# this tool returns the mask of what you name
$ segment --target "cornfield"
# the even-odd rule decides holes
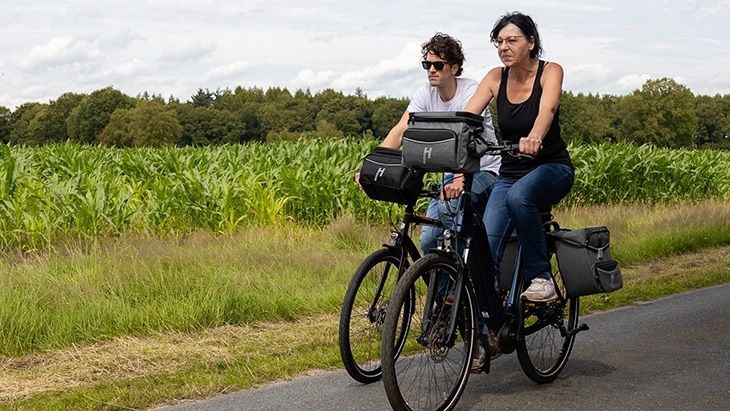
[[[200,229],[208,229],[219,233],[232,232],[243,226],[263,226],[288,222],[322,227],[344,213],[372,223],[384,223],[400,216],[400,206],[370,200],[354,185],[353,178],[363,158],[377,143],[363,140],[301,140],[292,142],[190,148],[114,149],[68,143],[39,147],[0,146],[0,247],[43,248],[56,241],[131,233],[139,233],[156,236],[181,235]],[[560,207],[595,204],[610,204],[691,202],[711,198],[726,199],[730,197],[730,153],[720,151],[674,150],[620,144],[593,146],[570,145],[569,149],[576,168],[576,184]]]

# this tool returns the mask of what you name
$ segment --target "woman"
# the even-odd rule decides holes
[[[559,103],[562,92],[563,69],[557,63],[540,60],[542,48],[538,31],[532,18],[519,12],[502,15],[491,32],[490,37],[504,66],[491,69],[481,82],[476,92],[464,110],[480,114],[495,97],[498,111],[497,121],[504,141],[519,142],[519,155],[503,155],[499,175],[489,199],[484,219],[497,272],[508,240],[514,230],[523,249],[525,281],[531,283],[521,296],[532,301],[549,301],[557,297],[550,274],[551,268],[548,258],[540,210],[548,209],[565,197],[572,187],[574,180],[574,169],[559,128]]]

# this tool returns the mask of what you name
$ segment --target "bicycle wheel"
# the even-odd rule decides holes
[[[365,384],[377,381],[381,378],[380,350],[381,344],[382,326],[392,293],[397,282],[401,256],[399,249],[383,248],[366,257],[353,275],[344,298],[339,324],[339,348],[344,367],[350,376],[357,381]],[[404,338],[395,341],[396,352],[400,352]]]
[[[530,379],[538,383],[547,383],[556,379],[566,364],[574,343],[575,334],[570,332],[577,327],[579,314],[579,297],[567,298],[563,281],[559,271],[553,276],[559,299],[548,303],[533,303],[525,301],[520,302],[523,315],[523,337],[517,347],[518,359],[523,370]]]
[[[458,274],[452,257],[430,254],[416,261],[406,272],[397,285],[383,326],[382,353],[383,382],[391,407],[397,411],[448,411],[455,406],[466,385],[470,370],[472,354],[477,338],[476,302],[473,291],[469,285],[464,286],[458,304],[447,304],[445,297],[437,292],[439,282],[436,276],[430,277],[432,272],[450,276],[454,280]],[[398,325],[409,322],[404,349],[398,356],[394,349]],[[458,309],[457,328],[452,335],[447,335],[450,314],[454,309]],[[404,312],[411,316],[411,322],[400,319]],[[412,299],[412,310],[403,309]],[[426,280],[434,287],[429,293]],[[429,302],[429,294],[434,295]]]

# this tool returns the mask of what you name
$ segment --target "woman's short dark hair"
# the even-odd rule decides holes
[[[529,40],[531,38],[534,42],[534,46],[532,50],[530,50],[530,57],[536,59],[540,57],[543,51],[537,26],[531,17],[518,11],[515,11],[504,15],[499,18],[490,34],[490,38],[492,41],[496,40],[501,30],[508,24],[513,24],[518,27]]]
[[[465,59],[462,48],[461,42],[449,35],[437,32],[429,41],[421,45],[422,57],[425,59],[430,52],[438,56],[450,64],[458,64],[459,68],[455,76],[461,76],[463,69],[463,64]]]

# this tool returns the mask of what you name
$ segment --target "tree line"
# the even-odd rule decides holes
[[[34,146],[67,141],[116,147],[199,146],[293,140],[304,138],[338,139],[343,137],[382,139],[399,119],[408,104],[408,98],[379,97],[371,100],[358,88],[352,95],[329,89],[312,94],[309,90],[297,90],[293,94],[286,88],[238,88],[212,91],[200,89],[187,101],[145,93],[133,98],[110,86],[88,94],[66,93],[47,103],[30,102],[22,104],[13,111],[0,105],[0,140],[6,144]],[[641,89],[624,96],[564,92],[561,101],[561,127],[565,140],[586,143],[626,142],[672,148],[693,147],[730,148],[730,95],[695,95],[685,86],[669,78],[645,81]],[[493,102],[490,108],[495,119],[496,111]]]

